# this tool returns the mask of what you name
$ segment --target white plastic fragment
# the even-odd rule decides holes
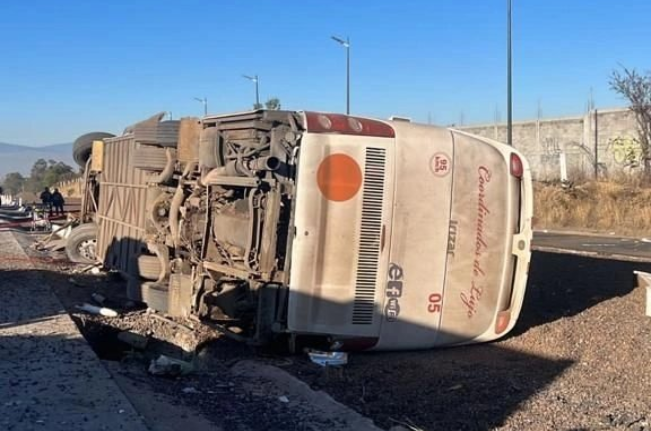
[[[192,363],[169,357],[161,354],[156,360],[152,360],[148,369],[148,373],[155,375],[165,375],[174,376],[188,374],[193,371],[193,367]]]
[[[313,350],[308,352],[309,357],[312,362],[322,366],[339,366],[346,365],[348,361],[348,357],[347,353],[343,352],[329,352],[317,351]]]
[[[646,272],[640,271],[633,271],[637,278],[637,283],[638,287],[644,288],[646,295],[646,303],[645,312],[646,316],[651,317],[651,274]]]
[[[86,303],[76,306],[77,309],[93,314],[100,315],[107,317],[117,317],[118,315],[117,311],[106,307],[100,307]]]

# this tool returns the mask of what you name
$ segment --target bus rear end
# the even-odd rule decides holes
[[[326,335],[338,346],[351,349],[418,349],[493,340],[507,333],[513,326],[520,312],[525,289],[530,253],[532,204],[530,172],[525,160],[510,147],[461,132],[404,122],[382,122],[326,114],[306,114],[307,129],[300,150],[297,182],[288,319],[288,331],[298,335]]]

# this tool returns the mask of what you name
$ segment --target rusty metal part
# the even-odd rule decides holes
[[[244,177],[222,176],[214,176],[210,177],[207,177],[205,181],[205,186],[222,185],[232,186],[236,187],[253,188],[259,187],[262,182],[260,179],[256,178]]]
[[[183,179],[187,179],[193,171],[197,168],[198,164],[198,162],[197,161],[193,161],[186,164],[183,172],[181,178]]]
[[[147,243],[147,247],[149,251],[158,257],[160,265],[160,272],[156,281],[157,283],[161,283],[168,277],[170,270],[169,252],[168,248],[164,245],[157,243]]]
[[[186,117],[185,118],[181,118],[180,123],[177,150],[177,157],[179,161],[187,163],[192,162],[197,162],[199,159],[199,144],[201,128],[201,125],[197,117]]]
[[[280,160],[276,157],[270,156],[262,157],[254,159],[248,163],[248,169],[255,171],[260,171],[264,170],[269,171],[276,171],[280,166]]]
[[[192,291],[193,289],[191,276],[179,273],[175,273],[170,276],[169,290],[168,313],[173,316],[188,317],[192,311]]]
[[[222,165],[223,167],[224,161],[218,153],[220,146],[220,142],[222,138],[218,127],[209,127],[211,128],[206,128],[201,131],[199,141],[199,161],[201,169],[212,169]]]
[[[204,261],[203,266],[204,268],[212,271],[219,272],[223,274],[247,280],[253,276],[257,275],[257,273],[242,269],[237,268],[208,261]]]
[[[169,221],[170,225],[169,224],[172,240],[175,247],[178,247],[180,243],[180,232],[179,219],[180,209],[183,203],[185,196],[182,184],[179,184],[172,199],[170,207]]]
[[[176,152],[170,148],[166,148],[165,153],[167,160],[165,167],[162,172],[153,179],[153,182],[157,184],[163,184],[169,182],[174,174],[176,161]]]

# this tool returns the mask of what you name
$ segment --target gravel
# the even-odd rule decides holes
[[[635,287],[633,270],[651,271],[651,264],[621,262],[539,252],[534,254],[525,306],[517,326],[506,338],[494,343],[437,350],[410,352],[351,354],[348,365],[339,369],[318,367],[303,356],[284,357],[260,352],[202,330],[189,341],[183,330],[147,316],[141,309],[118,319],[72,314],[99,355],[105,358],[118,348],[107,341],[115,337],[102,332],[128,329],[155,339],[143,358],[124,362],[124,347],[119,350],[125,372],[159,392],[168,394],[227,429],[257,430],[278,429],[321,429],[318,422],[292,404],[278,401],[284,394],[231,373],[231,367],[242,359],[251,359],[279,367],[304,381],[315,390],[323,390],[341,403],[370,418],[384,430],[398,425],[425,430],[651,430],[651,373],[650,348],[651,322],[644,312],[645,291]],[[80,286],[67,282],[70,276],[63,268],[50,266],[47,275],[66,308],[97,291],[122,304],[123,282],[105,276],[93,279],[77,276]],[[197,373],[182,378],[164,379],[147,376],[144,372],[146,359],[162,352],[179,355],[178,344],[198,346]]]
[[[339,400],[375,420],[377,424],[386,428],[399,422],[407,422],[425,430],[524,430],[649,430],[651,419],[651,364],[649,360],[651,323],[644,313],[645,291],[634,287],[633,269],[651,271],[651,265],[591,259],[557,254],[535,253],[531,266],[530,282],[521,319],[512,333],[501,342],[431,351],[353,355],[349,364],[336,379],[306,365],[293,371],[314,387],[322,388]]]

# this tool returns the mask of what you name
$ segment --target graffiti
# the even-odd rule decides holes
[[[554,137],[555,138],[545,138],[542,142],[543,152],[547,155],[554,155],[559,153],[560,151],[560,147],[558,138]]]
[[[607,150],[612,156],[616,164],[626,167],[633,168],[640,166],[643,153],[639,139],[627,136],[619,136],[610,139],[607,146]]]

